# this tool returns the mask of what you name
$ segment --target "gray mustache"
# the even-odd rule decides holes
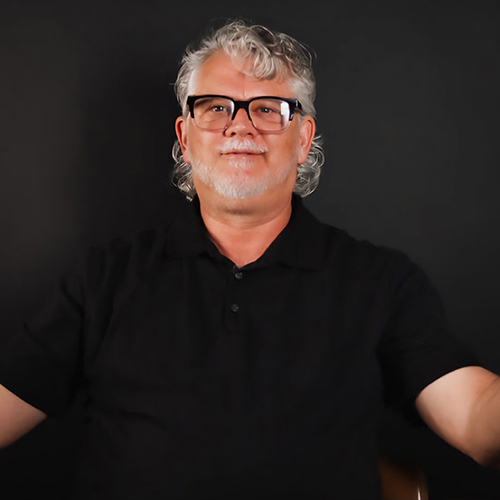
[[[267,148],[263,146],[258,146],[252,141],[247,139],[243,140],[232,140],[230,139],[222,145],[217,148],[217,151],[221,154],[225,154],[233,152],[247,152],[257,154],[262,154],[267,152]]]

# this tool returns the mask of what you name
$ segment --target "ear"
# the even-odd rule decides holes
[[[188,147],[187,134],[187,120],[183,116],[179,116],[176,121],[175,126],[176,135],[177,135],[183,156],[183,158],[186,163],[190,163],[190,159]]]
[[[315,135],[316,129],[315,121],[311,116],[306,116],[301,119],[299,133],[300,137],[299,156],[299,165],[305,162],[309,153],[310,148]]]

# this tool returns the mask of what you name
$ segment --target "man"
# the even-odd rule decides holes
[[[344,232],[320,223],[302,205],[299,194],[306,195],[317,185],[321,157],[314,121],[314,82],[309,55],[297,41],[262,27],[233,22],[221,28],[184,57],[176,87],[183,114],[176,120],[176,183],[193,203],[193,210],[167,227],[91,249],[71,273],[62,280],[59,293],[41,317],[18,334],[0,361],[0,439],[4,447],[46,418],[63,412],[80,387],[87,393],[84,439],[76,468],[74,499],[287,498],[292,495],[316,498],[379,498],[380,487],[377,469],[376,427],[383,401],[396,405],[408,418],[421,418],[444,439],[482,464],[498,466],[500,451],[500,379],[480,366],[447,333],[439,299],[422,272],[401,253],[354,240]]]

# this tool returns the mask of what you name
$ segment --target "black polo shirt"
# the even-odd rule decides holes
[[[372,499],[379,496],[376,435],[377,422],[384,401],[394,403],[411,416],[415,397],[427,384],[452,370],[475,362],[448,334],[439,298],[422,271],[402,253],[357,240],[340,230],[321,223],[304,208],[299,197],[294,196],[291,222],[259,260],[240,269],[220,254],[208,238],[196,204],[186,217],[160,229],[144,232],[129,240],[117,240],[106,246],[92,248],[71,273],[62,278],[56,297],[39,318],[14,337],[9,349],[0,354],[0,382],[26,401],[52,416],[65,411],[76,391],[83,387],[88,398],[85,410],[85,434],[75,474],[75,498],[89,500],[286,498],[291,497]]]

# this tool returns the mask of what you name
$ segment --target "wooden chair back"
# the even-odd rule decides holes
[[[380,458],[379,463],[382,485],[382,496],[383,500],[428,500],[428,490],[425,476],[421,469],[414,464],[385,458]]]

